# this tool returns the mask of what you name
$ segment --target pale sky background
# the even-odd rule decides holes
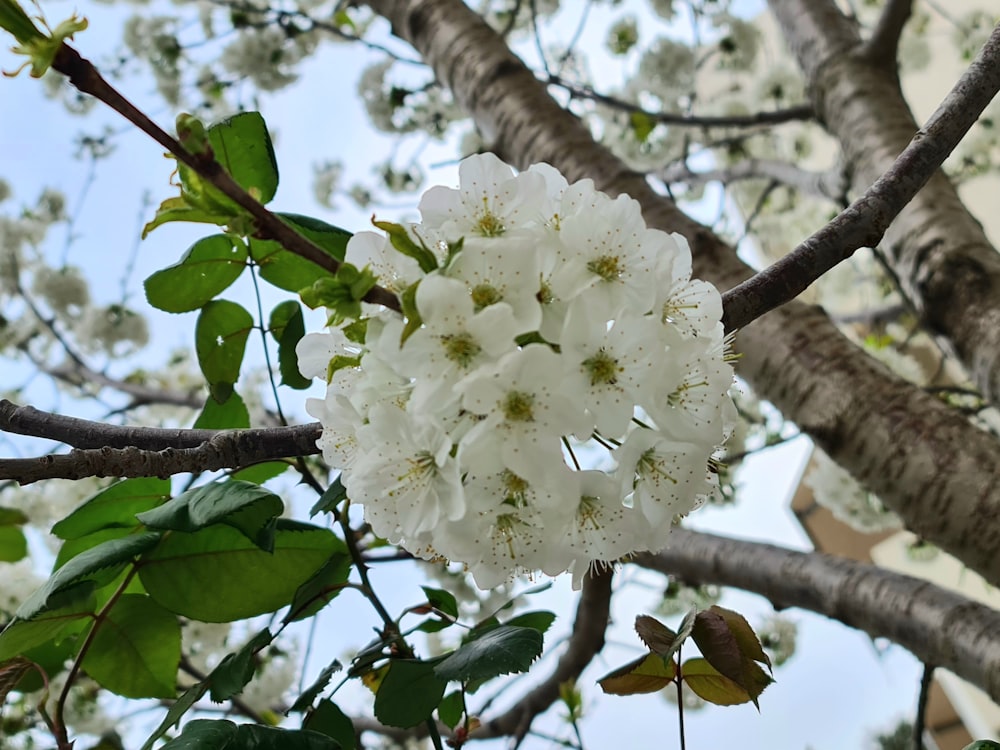
[[[7,213],[34,202],[43,187],[57,187],[67,194],[69,211],[77,217],[67,261],[85,268],[100,302],[118,301],[123,270],[137,240],[138,231],[159,201],[176,193],[167,183],[172,165],[162,157],[160,147],[138,132],[129,131],[115,114],[96,109],[87,119],[74,118],[42,94],[42,85],[26,75],[0,81],[0,174],[16,192],[0,209]],[[902,649],[882,645],[824,618],[795,610],[785,613],[800,624],[797,656],[775,672],[777,682],[762,695],[760,713],[751,705],[686,712],[687,746],[693,750],[737,746],[783,750],[863,748],[875,730],[888,731],[902,715],[913,717],[920,666]],[[311,165],[332,158],[345,162],[345,174],[368,178],[371,163],[384,159],[391,141],[373,133],[354,90],[361,67],[377,58],[357,45],[327,44],[301,68],[301,83],[279,93],[261,96],[263,113],[273,130],[282,181],[272,208],[310,214],[354,231],[368,229],[368,214],[344,198],[335,213],[316,205],[311,188]],[[635,616],[655,608],[663,578],[629,568],[623,577],[647,583],[617,597],[608,647],[581,679],[586,709],[582,730],[586,748],[677,748],[676,708],[658,695],[624,698],[602,695],[594,680],[640,653],[640,644],[630,627]],[[740,475],[743,488],[736,508],[701,510],[690,518],[692,527],[804,549],[809,545],[786,503],[809,447],[802,438],[749,460]],[[131,304],[149,317],[154,342],[143,355],[152,365],[173,348],[192,346],[195,313],[174,317],[145,306],[140,280],[177,260],[192,241],[208,233],[201,228],[168,224],[141,244],[130,281]],[[365,643],[376,620],[357,596],[344,595],[325,611],[306,678],[307,685],[327,661]],[[77,38],[76,48],[96,61],[116,47],[126,7],[45,2],[50,19],[57,22],[74,8],[91,19],[92,28]],[[86,189],[88,165],[74,158],[77,131],[97,133],[104,122],[118,130],[114,155],[98,163],[92,185]],[[373,574],[375,587],[397,608],[416,601],[420,595],[416,577],[406,566],[381,566]],[[550,591],[534,597],[529,608],[550,608],[560,616],[546,643],[565,635],[575,608],[567,580],[559,580]],[[132,77],[123,87],[127,96],[146,107],[160,124],[169,127],[175,117],[153,95],[150,79]],[[749,594],[729,593],[722,603],[743,613],[755,626],[772,610],[766,602]],[[30,390],[41,408],[57,406],[69,413],[89,416],[93,413],[40,382]],[[370,698],[364,691],[343,691],[335,697],[345,709],[370,714]],[[455,182],[453,165],[428,172],[428,184]],[[59,228],[46,248],[53,258],[64,253],[65,229]],[[302,416],[302,393],[285,390],[283,405]],[[455,151],[433,146],[431,162],[452,159]],[[0,68],[11,70],[20,63],[6,51],[0,52]],[[247,358],[260,362],[259,338],[251,337]],[[19,381],[23,374],[6,371],[0,389]],[[549,741],[529,739],[524,750],[554,747]],[[536,727],[553,731],[557,709]],[[378,207],[380,217],[402,219],[400,211]],[[597,13],[591,27],[599,40],[604,32]],[[148,191],[152,205],[142,215],[142,195]],[[234,288],[223,295],[237,300],[246,289]],[[249,295],[241,300],[251,310]]]

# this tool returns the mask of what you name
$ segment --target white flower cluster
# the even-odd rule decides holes
[[[542,163],[519,174],[491,154],[468,157],[460,166],[460,189],[433,187],[420,200],[421,223],[406,228],[410,238],[427,251],[422,266],[377,233],[359,233],[348,242],[347,261],[372,268],[382,285],[413,301],[418,315],[403,316],[377,307],[362,323],[304,337],[297,350],[303,375],[328,379],[327,398],[310,400],[306,409],[324,425],[320,446],[376,533],[424,558],[444,558],[465,563],[481,588],[490,588],[521,572],[572,573],[578,584],[594,561],[610,562],[637,551],[662,549],[674,519],[694,509],[713,488],[712,455],[731,429],[733,409],[728,393],[733,377],[721,324],[721,297],[709,283],[691,279],[691,254],[683,238],[646,227],[637,202],[624,195],[612,200],[586,179],[571,185],[553,168]]]

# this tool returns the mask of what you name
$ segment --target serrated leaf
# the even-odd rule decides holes
[[[425,274],[434,271],[438,266],[437,259],[432,251],[423,244],[422,240],[419,245],[413,239],[403,225],[391,222],[373,220],[373,225],[386,232],[393,248],[402,254],[417,261],[418,265]]]
[[[46,610],[62,608],[71,602],[79,602],[90,597],[97,588],[111,581],[131,562],[139,555],[155,547],[161,539],[160,533],[143,533],[104,542],[78,555],[54,572],[47,582],[23,603],[16,613],[18,619],[31,620]]]
[[[273,554],[262,551],[242,534],[227,526],[215,525],[194,533],[171,532],[157,548],[140,560],[140,578],[151,596],[168,609],[178,614],[205,622],[229,622],[275,611],[290,603],[297,589],[325,563],[335,548],[336,538],[330,530],[279,520],[276,528]]]
[[[140,750],[151,750],[155,742],[171,727],[178,724],[183,715],[195,705],[203,696],[207,690],[207,681],[202,681],[194,685],[184,692],[170,707],[157,729],[148,737]]]
[[[388,726],[407,728],[418,725],[429,717],[440,702],[446,688],[447,678],[443,678],[436,674],[436,668],[432,663],[423,661],[398,659],[390,662],[386,673],[377,690],[374,707],[374,712],[377,719]]]
[[[158,507],[139,515],[138,519],[149,527],[191,533],[215,524],[223,523],[241,532],[252,542],[265,551],[270,551],[273,545],[275,519],[284,511],[284,504],[277,495],[253,483],[236,480],[230,480],[209,484],[189,490]]]
[[[238,379],[248,336],[254,325],[253,317],[241,305],[225,300],[214,300],[203,307],[198,317],[195,332],[196,350],[201,370],[210,386],[225,386],[212,394],[220,401],[225,401]]]
[[[91,617],[94,611],[92,595],[89,601],[81,601],[74,606],[51,610],[40,614],[30,621],[14,619],[0,633],[0,661],[23,655],[35,648],[50,642],[57,642],[69,634],[82,628]]]
[[[200,308],[231,285],[241,274],[246,266],[248,254],[245,246],[226,235],[218,234],[198,240],[187,251],[179,262],[148,277],[144,284],[147,299],[151,305],[161,310],[172,313],[188,312]]]
[[[286,291],[296,292],[311,285],[317,278],[333,276],[329,271],[286,249],[277,242],[250,238],[250,253],[260,269],[261,278],[273,285]],[[311,241],[339,262],[344,260],[347,242],[352,235],[345,230],[314,218],[290,213],[277,213],[278,217],[298,233]]]
[[[770,659],[764,650],[756,634],[743,616],[732,610],[713,604],[708,611],[719,614],[725,621],[736,640],[742,654],[746,657],[771,667]]]
[[[331,738],[320,733],[305,729],[295,730],[251,724],[240,724],[229,750],[338,750],[339,744]]]
[[[343,484],[339,474],[311,508],[309,513],[310,517],[314,516],[318,513],[323,512],[334,512],[339,504],[347,499],[346,489]]]
[[[445,590],[426,586],[421,586],[427,598],[430,605],[441,612],[453,618],[457,618],[459,613],[457,601],[453,594]]]
[[[175,222],[196,223],[204,223],[219,226],[225,226],[232,217],[232,213],[215,210],[210,210],[194,205],[187,196],[183,195],[165,199],[157,209],[152,220],[143,227],[141,238],[145,239],[154,229],[167,223]]]
[[[178,619],[147,596],[127,594],[120,597],[109,612],[97,623],[82,663],[84,670],[103,687],[116,694],[130,698],[173,698],[176,694],[176,681],[181,652],[181,634]]]
[[[485,680],[504,674],[527,671],[534,660],[542,653],[543,638],[540,632],[532,628],[502,625],[488,631],[474,640],[464,644],[437,664],[434,671],[439,678],[449,681]]]
[[[753,697],[759,681],[757,673],[760,669],[754,661],[760,661],[769,665],[769,661],[754,633],[744,618],[736,612],[715,606],[696,614],[692,637],[705,659],[721,674],[738,684]]]
[[[554,613],[547,611],[532,611],[513,617],[504,624],[511,626],[526,627],[534,629],[543,634],[547,632],[557,617]]]
[[[299,713],[307,711],[312,707],[313,703],[320,693],[325,689],[333,675],[343,669],[342,665],[338,660],[334,660],[333,662],[323,669],[313,684],[300,694],[291,707],[286,711],[286,715],[293,713]]]
[[[304,377],[299,371],[296,347],[298,343],[305,334],[305,327],[301,307],[297,301],[287,300],[275,307],[270,316],[268,326],[279,346],[278,354],[279,370],[284,385],[301,390],[310,387],[312,380]]]
[[[209,676],[210,697],[213,702],[220,703],[240,693],[253,677],[256,665],[255,660],[256,654],[273,641],[273,636],[267,628],[259,632],[238,651],[227,654]]]
[[[286,618],[285,622],[298,621],[313,616],[335,598],[339,595],[349,576],[352,565],[352,560],[345,544],[337,538],[338,549],[333,553],[328,561],[296,591]]]
[[[22,530],[16,526],[10,525],[0,525],[0,562],[6,562],[11,563],[19,561],[27,556],[27,541]]]
[[[639,637],[652,652],[661,654],[670,649],[677,637],[676,633],[651,616],[645,615],[638,615],[635,620],[634,628]]]
[[[170,497],[170,480],[155,478],[137,478],[118,482],[92,496],[68,516],[54,524],[52,533],[65,540],[77,539],[106,528],[132,529],[140,526],[135,514],[150,510]]]
[[[236,735],[237,725],[227,720],[194,719],[186,724],[179,735],[161,746],[160,750],[226,750]]]
[[[268,204],[275,195],[279,180],[278,170],[272,143],[264,120],[259,112],[241,112],[208,127],[208,137],[216,159],[242,188],[248,191],[262,204]]]
[[[460,720],[464,712],[464,703],[461,691],[454,691],[443,698],[438,706],[438,716],[442,722],[450,729],[454,729]]]
[[[310,712],[303,723],[303,728],[320,733],[333,739],[342,750],[356,750],[356,733],[352,722],[335,703],[327,699],[322,699],[314,710]]]
[[[628,695],[656,692],[671,684],[676,672],[675,662],[669,660],[664,662],[663,658],[654,653],[649,653],[609,673],[597,681],[605,693],[617,695]]]
[[[244,429],[250,427],[250,415],[245,403],[236,391],[231,391],[226,399],[221,402],[210,396],[206,401],[201,411],[193,424],[193,429]]]
[[[756,698],[773,680],[761,669],[754,664],[757,673],[754,677],[753,694],[739,684],[722,674],[703,658],[694,658],[682,663],[682,676],[684,684],[704,700],[717,705],[737,705],[752,701],[757,704]]]

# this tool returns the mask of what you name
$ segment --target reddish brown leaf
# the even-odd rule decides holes
[[[613,671],[598,681],[605,693],[619,695],[628,695],[655,692],[669,685],[677,671],[673,661],[664,662],[663,658],[654,653],[649,653]]]

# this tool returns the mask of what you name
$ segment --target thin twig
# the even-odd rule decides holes
[[[895,70],[897,63],[898,48],[900,39],[904,27],[912,14],[912,0],[888,0],[871,35],[862,47],[862,52],[873,64]]]
[[[807,239],[788,255],[724,294],[724,321],[727,331],[741,328],[770,310],[796,297],[816,280],[859,248],[876,246],[893,220],[937,170],[1000,89],[1000,28],[997,28],[974,61],[936,111],[892,165],[865,193],[830,222]]]
[[[934,665],[925,662],[921,678],[916,713],[913,728],[913,750],[924,750],[925,745],[923,739],[926,723],[926,716],[930,689],[935,669]]]

